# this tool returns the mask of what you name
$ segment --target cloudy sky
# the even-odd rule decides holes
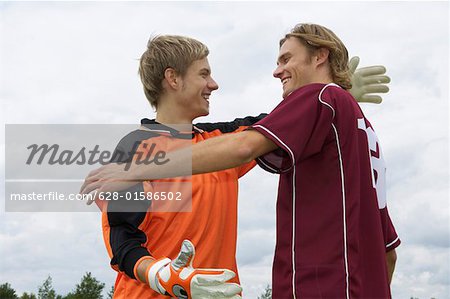
[[[211,97],[211,115],[198,121],[221,121],[270,111],[280,101],[281,85],[271,75],[274,68],[279,38],[298,22],[315,22],[331,28],[347,44],[350,54],[361,56],[361,66],[384,64],[392,80],[390,92],[381,105],[363,104],[363,109],[377,131],[388,165],[388,203],[392,218],[403,243],[398,249],[398,262],[392,286],[394,298],[450,298],[449,165],[448,155],[449,125],[449,2],[133,2],[129,3],[115,2],[0,2],[0,76],[1,122],[7,124],[135,124],[142,118],[155,115],[143,95],[137,73],[138,60],[151,34],[179,34],[194,37],[206,43],[211,51],[209,58],[214,77],[221,87]],[[4,213],[4,186],[3,182],[0,186],[0,283],[9,282],[20,293],[35,290],[50,273],[57,292],[64,294],[71,290],[85,272],[90,271],[109,288],[114,282],[115,274],[110,268],[102,240],[98,213]],[[275,235],[275,202],[277,177],[256,169],[242,179],[239,210],[238,260],[245,298],[256,298],[270,281]],[[0,168],[5,169],[5,143],[2,129],[0,149]],[[5,181],[5,173],[1,171],[1,180]]]

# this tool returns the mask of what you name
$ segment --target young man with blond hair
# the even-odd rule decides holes
[[[102,225],[105,243],[111,259],[111,265],[118,273],[115,286],[114,298],[178,298],[240,298],[240,289],[235,256],[237,232],[237,198],[238,178],[257,164],[252,163],[215,173],[175,179],[170,182],[143,182],[122,192],[121,198],[140,197],[145,194],[146,200],[132,201],[110,201],[103,209]],[[226,123],[192,125],[193,119],[209,114],[209,98],[212,92],[218,89],[218,85],[211,76],[211,69],[207,58],[209,51],[203,43],[189,37],[168,35],[151,38],[140,60],[139,72],[147,99],[157,112],[155,120],[143,119],[139,130],[133,131],[122,139],[115,150],[116,162],[128,163],[140,156],[154,155],[151,151],[153,145],[161,152],[166,152],[170,149],[193,144],[221,134],[243,130],[260,119],[249,117]],[[164,194],[182,197],[182,202],[149,200],[148,194]],[[183,130],[172,125],[183,125],[189,129]],[[161,193],[160,186],[170,186]]]
[[[228,268],[236,272],[235,261],[237,178],[253,166],[252,162],[256,157],[262,167],[270,171],[281,173],[277,213],[277,243],[274,263],[273,298],[307,297],[340,298],[363,298],[389,295],[389,287],[384,244],[391,250],[399,243],[384,206],[377,207],[378,185],[384,177],[382,173],[378,173],[378,180],[373,176],[368,146],[367,133],[371,128],[352,96],[344,90],[351,88],[347,51],[340,41],[328,30],[318,25],[302,25],[297,27],[280,42],[280,55],[274,76],[282,80],[284,99],[272,113],[257,123],[252,119],[234,125],[238,130],[214,130],[215,136],[238,131],[247,126],[252,126],[250,130],[211,139],[194,145],[191,150],[167,154],[171,162],[164,165],[135,165],[124,174],[130,179],[172,177],[190,174],[180,171],[179,165],[192,161],[192,172],[196,174],[229,169],[228,177],[218,178],[217,182],[231,182],[236,188],[224,194],[217,190],[210,191],[210,196],[195,197],[194,188],[206,188],[201,185],[193,188],[193,208],[191,213],[171,215],[172,219],[184,217],[181,233],[177,233],[175,238],[164,233],[173,230],[168,222],[160,226],[151,226],[151,220],[146,222],[148,233],[137,241],[131,252],[122,255],[131,262],[119,269],[127,274],[130,286],[147,290],[146,286],[133,282],[135,278],[150,284],[153,290],[180,298],[223,298],[238,296],[238,285],[225,282],[230,276],[226,270],[196,271],[195,267]],[[150,79],[141,71],[146,97],[156,97],[157,121],[164,124],[192,122],[194,118],[209,113],[206,104],[210,93],[218,87],[211,78],[206,58],[192,61],[185,75],[166,66],[161,80],[163,92],[159,96],[152,93]],[[123,178],[123,166],[111,165],[91,173],[82,188],[83,192],[113,190],[119,190],[134,184],[129,182],[109,182],[110,177]],[[231,208],[222,212],[221,223],[194,225],[202,216],[198,209],[207,204],[212,209],[223,207],[225,201]],[[198,297],[192,290],[191,281],[211,281],[201,275],[219,278],[212,284],[223,293],[211,291],[205,286]],[[182,239],[189,239],[196,245],[198,257],[203,256],[192,268],[189,264],[193,255],[193,244],[184,242],[181,254],[172,263],[165,256],[174,258]],[[223,239],[232,230],[231,242],[218,240],[215,244],[196,236],[207,234],[209,238]],[[178,284],[184,287],[185,297],[170,291]],[[213,221],[220,213],[208,212],[208,221]],[[175,283],[166,283],[174,278],[184,276]],[[203,136],[194,128],[193,136]],[[152,217],[151,213],[144,213],[141,217]],[[213,136],[194,138],[199,141]],[[218,232],[219,226],[224,227],[226,231]],[[233,262],[224,263],[230,256]],[[141,68],[147,64],[141,61]],[[372,282],[371,271],[375,277]]]

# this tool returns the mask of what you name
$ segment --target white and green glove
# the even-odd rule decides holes
[[[188,240],[184,240],[178,257],[172,261],[167,258],[157,260],[149,266],[147,273],[147,280],[151,288],[157,292],[164,295],[169,295],[173,298],[184,299],[216,299],[229,298],[236,299],[241,298],[240,294],[242,289],[237,283],[226,282],[236,276],[233,271],[226,269],[194,269],[192,266],[195,254],[195,249],[193,244]]]
[[[359,102],[376,103],[378,104],[382,102],[382,98],[378,93],[386,93],[389,91],[389,87],[386,85],[390,82],[390,78],[386,75],[386,68],[380,65],[378,66],[373,66],[365,67],[357,69],[359,62],[359,57],[356,56],[351,58],[348,64],[350,72],[352,76],[351,79],[352,87],[349,91],[355,99]]]

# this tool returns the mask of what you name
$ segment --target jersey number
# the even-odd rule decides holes
[[[386,166],[379,143],[378,139],[375,133],[371,127],[367,127],[364,119],[358,119],[358,129],[363,130],[366,134],[368,142],[368,150],[372,171],[372,185],[376,190],[379,209],[383,209],[386,205]]]

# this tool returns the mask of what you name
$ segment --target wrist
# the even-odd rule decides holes
[[[134,269],[133,267],[133,272],[135,279],[142,282],[148,284],[147,279],[146,270],[149,264],[152,264],[155,260],[156,259],[151,256],[146,255],[140,258],[135,264]]]
[[[161,294],[165,294],[167,292],[166,291],[162,286],[159,280],[159,272],[165,267],[170,264],[171,260],[168,258],[161,258],[163,259],[156,260],[152,262],[147,266],[145,271],[146,275],[146,281],[151,288],[155,291]]]

